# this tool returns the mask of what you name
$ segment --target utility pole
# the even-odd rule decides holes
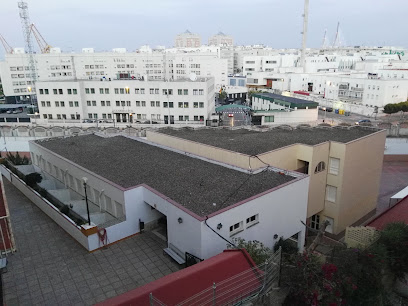
[[[22,27],[25,44],[26,50],[28,54],[28,62],[29,72],[31,83],[31,103],[37,105],[36,88],[37,75],[36,68],[36,64],[34,54],[34,49],[31,37],[31,24],[28,10],[28,6],[26,2],[18,2],[19,11]]]

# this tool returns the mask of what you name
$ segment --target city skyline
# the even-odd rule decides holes
[[[285,3],[276,1],[254,0],[249,7],[246,2],[240,0],[219,2],[210,0],[203,3],[196,1],[177,0],[170,3],[162,0],[154,0],[147,3],[135,2],[122,0],[112,3],[98,3],[94,0],[83,2],[77,0],[48,3],[44,0],[28,3],[31,20],[38,28],[48,43],[55,47],[59,47],[65,52],[79,51],[85,47],[91,47],[100,52],[122,47],[132,51],[146,44],[153,47],[158,45],[173,46],[175,36],[187,30],[201,35],[203,45],[207,43],[209,37],[221,31],[233,37],[236,45],[264,44],[276,48],[300,48],[302,26],[303,0],[297,0],[291,3]],[[333,42],[336,31],[337,22],[339,22],[344,45],[393,46],[407,47],[406,35],[397,30],[399,21],[408,7],[408,3],[398,0],[393,0],[386,3],[373,3],[365,0],[358,3],[348,0],[339,2],[318,0],[310,2],[309,29],[307,46],[311,48],[321,46],[326,28],[329,42]],[[22,30],[16,1],[6,0],[0,14],[0,23],[1,33],[12,47],[23,47]],[[4,58],[4,48],[0,49],[0,57]],[[258,18],[261,11],[263,18]]]

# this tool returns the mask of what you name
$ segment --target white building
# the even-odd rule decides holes
[[[222,163],[215,164],[204,158],[198,158],[194,155],[152,144],[146,141],[132,139],[122,136],[104,138],[96,135],[86,135],[74,137],[49,139],[29,143],[33,164],[64,185],[67,191],[84,196],[83,177],[87,180],[88,200],[117,219],[113,226],[106,226],[108,241],[111,243],[140,232],[143,227],[147,231],[159,226],[158,219],[165,219],[168,246],[167,251],[177,260],[182,261],[186,251],[204,260],[221,252],[233,238],[240,237],[249,240],[257,240],[272,248],[280,237],[297,241],[298,249],[303,250],[305,235],[305,227],[301,222],[306,220],[309,180],[309,176],[290,171],[285,174],[266,169],[262,171],[250,174],[244,170],[233,169]],[[87,246],[90,251],[98,248],[98,235],[88,236]],[[68,197],[64,201],[69,202]]]
[[[253,112],[252,117],[252,122],[256,125],[264,125],[295,124],[305,123],[307,124],[316,122],[318,118],[318,103],[306,100],[278,95],[270,93],[257,93],[252,95],[252,99],[251,104]]]
[[[183,48],[200,47],[201,45],[201,38],[199,34],[192,33],[188,30],[184,31],[186,32],[177,35],[175,39],[175,47],[178,48]]]
[[[209,45],[222,46],[233,46],[233,37],[225,34],[221,32],[218,33],[210,37],[208,43]]]
[[[186,121],[206,121],[214,110],[214,78],[197,78],[196,81],[189,80],[157,81],[146,81],[133,79],[106,81],[93,80],[63,81],[46,81],[37,83],[38,103],[41,120],[68,120],[91,119],[104,119],[117,122],[137,122],[154,121],[160,123],[167,123],[170,115],[171,122]]]

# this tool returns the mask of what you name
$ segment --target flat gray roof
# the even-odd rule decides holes
[[[180,204],[189,210],[202,217],[295,179],[296,178],[270,171],[266,171],[252,175],[161,148],[122,136],[106,138],[95,135],[85,135],[65,138],[53,138],[45,140],[36,140],[37,144],[125,188],[132,187],[143,183],[151,187]]]
[[[314,145],[329,141],[334,141],[342,143],[346,143],[354,140],[377,132],[377,130],[354,127],[349,129],[341,128],[316,128],[296,129],[292,130],[277,128],[267,131],[257,131],[245,129],[239,129],[235,130],[212,128],[195,130],[189,129],[184,129],[176,130],[168,128],[159,129],[158,132],[185,139],[249,155],[255,155],[267,152],[293,144],[300,143],[310,145]]]

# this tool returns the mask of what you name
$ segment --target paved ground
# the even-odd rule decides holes
[[[384,162],[380,186],[380,190],[378,199],[377,210],[377,214],[383,212],[388,206],[390,197],[392,196],[407,186],[408,186],[408,162]]]
[[[135,288],[178,270],[178,266],[162,253],[165,243],[149,232],[128,239],[93,253],[89,253],[5,179],[4,183],[11,216],[11,222],[14,233],[18,251],[9,257],[8,271],[2,274],[5,305],[91,305]]]

